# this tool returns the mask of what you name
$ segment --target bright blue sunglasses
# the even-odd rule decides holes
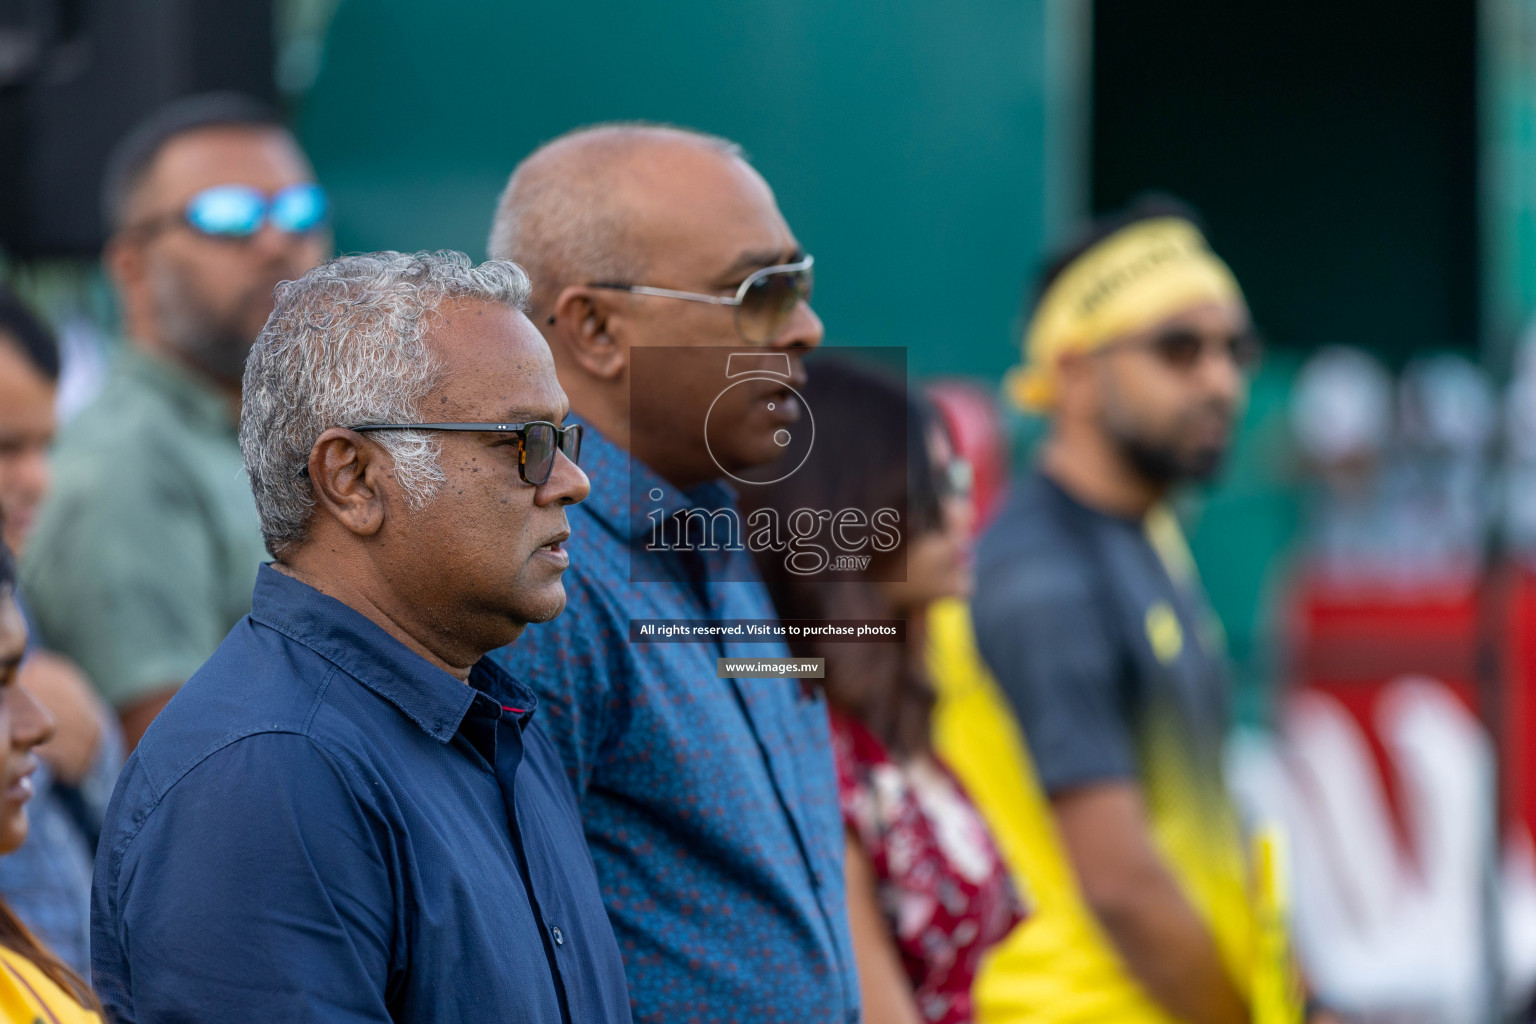
[[[288,187],[270,196],[247,185],[221,185],[202,190],[188,202],[184,212],[185,222],[196,231],[208,236],[222,238],[247,238],[253,236],[269,221],[278,231],[293,234],[304,234],[317,230],[328,221],[329,205],[325,191],[317,184],[307,183]]]

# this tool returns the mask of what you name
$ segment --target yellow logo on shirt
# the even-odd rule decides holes
[[[1176,614],[1167,601],[1159,600],[1148,607],[1145,617],[1145,630],[1151,649],[1159,661],[1166,665],[1176,660],[1183,648],[1183,631]]]

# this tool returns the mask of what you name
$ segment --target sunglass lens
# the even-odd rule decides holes
[[[544,484],[549,478],[553,466],[556,448],[555,439],[555,428],[549,423],[534,423],[526,427],[523,436],[523,476],[526,482],[536,485]]]
[[[315,184],[301,184],[283,190],[273,198],[270,216],[273,224],[282,231],[297,234],[307,233],[320,227],[326,220],[329,212],[327,196],[323,189]]]
[[[1204,350],[1204,342],[1201,336],[1193,332],[1183,331],[1174,331],[1158,336],[1153,343],[1153,348],[1164,362],[1172,367],[1183,369],[1194,366],[1199,360]]]
[[[1231,357],[1235,365],[1242,370],[1250,370],[1256,367],[1262,359],[1263,351],[1263,345],[1261,340],[1257,335],[1249,333],[1234,336],[1230,342]]]
[[[194,229],[207,235],[229,237],[247,237],[259,230],[266,210],[266,199],[259,191],[245,186],[229,185],[207,189],[193,197],[186,209],[186,220]]]
[[[802,270],[774,272],[758,277],[748,288],[737,311],[738,329],[743,339],[753,343],[764,344],[776,338],[800,302],[809,298],[811,287],[811,271],[807,268]]]
[[[560,449],[573,464],[579,464],[582,440],[583,428],[580,424],[574,424],[564,428],[560,444]]]

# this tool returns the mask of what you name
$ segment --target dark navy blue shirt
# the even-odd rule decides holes
[[[431,665],[356,611],[269,567],[261,569],[251,612],[160,714],[128,762],[111,803],[98,857],[93,898],[94,985],[119,1022],[626,1022],[630,1016],[623,969],[583,838],[574,799],[553,745],[532,722],[534,695],[488,660],[475,666],[468,685]]]
[[[541,717],[575,782],[588,839],[628,972],[635,1020],[644,1024],[739,1021],[760,1024],[844,1024],[858,1019],[858,985],[849,934],[843,875],[844,840],[825,700],[805,693],[798,679],[717,679],[717,657],[789,657],[782,645],[730,642],[630,644],[629,619],[772,619],[776,615],[747,550],[679,553],[658,563],[672,577],[651,582],[630,582],[629,543],[650,527],[630,509],[629,494],[662,493],[656,504],[671,514],[688,507],[735,508],[734,494],[715,483],[681,494],[640,462],[631,467],[628,455],[588,426],[582,461],[593,486],[588,500],[572,508],[566,611],[552,622],[530,626],[517,644],[490,655],[528,680],[541,696]]]

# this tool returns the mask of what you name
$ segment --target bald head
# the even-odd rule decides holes
[[[703,423],[724,377],[729,349],[742,344],[733,297],[755,272],[801,260],[805,255],[763,178],[744,160],[738,146],[719,138],[676,128],[645,125],[602,125],[573,132],[539,148],[516,169],[500,201],[490,239],[490,251],[525,266],[532,283],[530,317],[545,337],[572,408],[605,438],[629,450],[670,481],[695,483],[718,476],[721,467],[704,438]],[[751,419],[755,408],[768,418],[784,406],[785,396],[748,395],[743,389],[741,403],[721,421],[748,424],[729,441],[742,449],[721,457],[736,465],[755,465],[778,457],[773,425]],[[798,301],[771,344],[795,358],[821,341],[822,325],[806,301]],[[631,405],[635,353],[656,348],[698,350],[685,358],[671,356],[660,387],[645,385]]]
[[[492,258],[515,260],[527,270],[533,282],[532,308],[546,310],[562,286],[595,282],[640,282],[650,265],[649,254],[658,242],[651,229],[657,221],[664,222],[684,197],[670,194],[703,174],[749,175],[766,192],[766,186],[745,161],[740,147],[726,139],[682,128],[637,124],[605,124],[575,130],[541,146],[517,166],[498,204],[488,245]]]

